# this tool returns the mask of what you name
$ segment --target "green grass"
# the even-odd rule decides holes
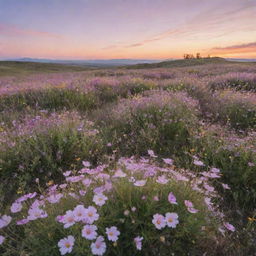
[[[90,70],[94,68],[90,66],[68,65],[64,64],[44,63],[29,62],[9,61],[0,61],[0,77],[3,76],[25,75],[36,73],[46,73],[67,72],[76,72]]]
[[[194,66],[198,65],[213,64],[226,64],[231,62],[222,58],[216,57],[212,57],[214,58],[210,58],[192,59],[186,59],[169,61],[165,61],[157,63],[149,64],[139,64],[128,66],[125,68],[132,69],[139,69],[156,68],[160,68],[167,67],[165,68],[183,67]]]

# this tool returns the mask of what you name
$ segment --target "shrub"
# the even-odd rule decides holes
[[[189,97],[184,93],[171,93],[164,91],[151,91],[142,96],[121,100],[117,106],[114,105],[110,110],[98,113],[96,119],[101,131],[102,136],[108,138],[112,139],[113,148],[117,148],[117,150],[123,154],[133,154],[144,155],[148,147],[162,154],[171,154],[181,150],[180,148],[189,144],[189,138],[194,131],[197,124],[197,102]]]
[[[99,103],[97,97],[92,93],[83,93],[79,91],[71,89],[59,89],[54,88],[50,89],[46,89],[20,92],[16,94],[10,95],[1,96],[0,107],[0,112],[10,108],[16,110],[20,111],[26,108],[34,108],[54,110],[68,109],[87,110],[97,106]]]
[[[171,254],[184,255],[201,255],[205,252],[209,255],[217,255],[225,240],[220,239],[218,226],[223,233],[234,231],[234,227],[223,219],[223,215],[218,212],[217,205],[213,206],[211,199],[217,196],[215,191],[210,191],[203,188],[211,182],[203,178],[197,177],[188,171],[174,170],[171,159],[163,159],[168,164],[161,167],[153,164],[154,152],[150,151],[151,161],[145,158],[140,160],[121,158],[116,166],[105,165],[91,168],[89,162],[84,162],[84,167],[77,173],[65,172],[66,180],[65,184],[51,186],[44,195],[29,194],[18,198],[11,207],[13,221],[9,224],[5,221],[3,234],[7,239],[3,244],[5,252],[3,255],[19,255],[24,254],[31,255],[59,255],[62,249],[63,255],[68,251],[73,255],[153,255],[167,255]],[[95,239],[98,246],[99,252],[95,252]],[[70,239],[66,247],[63,238]],[[199,186],[197,190],[192,187]],[[15,237],[11,236],[15,231]],[[222,244],[217,242],[222,240]],[[208,199],[204,200],[205,195]]]
[[[197,141],[193,148],[194,154],[198,154],[200,157],[206,164],[218,167],[222,170],[223,175],[221,179],[224,183],[230,184],[231,190],[229,190],[224,194],[226,205],[237,209],[244,214],[253,214],[253,210],[255,209],[256,197],[256,152],[255,150],[256,146],[255,133],[239,136],[219,126],[212,126],[203,130],[200,137],[198,137]],[[223,191],[223,187],[219,189]]]
[[[85,157],[96,163],[99,157],[103,157],[102,152],[102,141],[97,135],[98,131],[93,128],[90,122],[83,121],[77,114],[73,113],[61,115],[54,114],[50,117],[46,118],[28,120],[25,124],[20,125],[19,129],[14,129],[14,131],[6,135],[6,139],[2,141],[0,153],[0,176],[1,180],[0,189],[1,199],[6,202],[18,192],[23,191],[29,191],[34,188],[36,178],[40,178],[42,185],[53,179],[58,180],[62,177],[63,170],[74,167],[80,164],[79,158]],[[5,189],[8,184],[8,190]]]
[[[231,72],[233,73],[229,73],[219,76],[218,76],[211,81],[209,83],[210,88],[214,90],[223,89],[230,89],[246,91],[251,91],[256,92],[256,75],[253,73],[249,73],[245,72],[241,73],[235,73]]]

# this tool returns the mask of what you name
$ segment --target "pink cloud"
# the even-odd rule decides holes
[[[256,52],[256,42],[252,42],[250,43],[241,44],[237,45],[233,45],[224,47],[216,47],[211,49],[210,52],[210,53],[215,54],[222,54],[243,53],[247,53]]]
[[[165,39],[165,38],[180,37],[186,38],[190,36],[199,35],[203,34],[204,36],[207,35],[209,39],[214,38],[225,35],[230,34],[239,30],[242,31],[251,31],[255,29],[255,23],[251,22],[252,18],[255,14],[256,6],[254,2],[248,2],[241,6],[234,6],[232,10],[222,9],[218,9],[214,10],[210,9],[203,11],[205,12],[200,13],[190,20],[182,24],[175,28],[167,30],[163,32],[149,38],[139,41],[128,44],[124,43],[113,45],[112,44],[111,48],[116,48],[120,47],[127,48],[131,48],[143,46],[147,44]],[[234,27],[234,22],[239,18],[242,22],[237,23]]]
[[[41,31],[29,29],[25,29],[17,27],[18,26],[4,24],[0,24],[0,33],[1,35],[12,36],[25,36],[40,37],[44,37],[62,39],[63,37],[64,36],[58,34]]]

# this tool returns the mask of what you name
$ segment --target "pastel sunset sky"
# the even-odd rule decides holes
[[[0,59],[22,57],[69,59],[99,59],[122,58],[163,59],[172,58],[182,58],[184,53],[194,53],[199,52],[203,55],[242,58],[256,58],[256,0],[0,0]]]

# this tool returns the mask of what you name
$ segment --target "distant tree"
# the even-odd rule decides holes
[[[194,55],[192,54],[184,54],[183,58],[184,56],[184,59],[194,59]]]
[[[200,59],[201,58],[201,54],[199,53],[197,53],[196,56],[197,59]]]

